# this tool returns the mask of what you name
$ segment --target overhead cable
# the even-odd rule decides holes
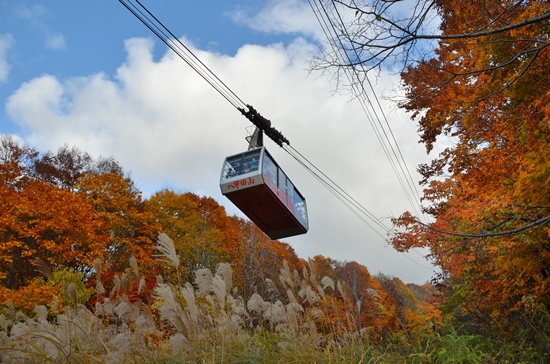
[[[306,158],[291,146],[283,146],[283,149],[289,154],[309,172],[331,193],[346,207],[373,231],[377,235],[385,241],[389,238],[387,237],[392,234],[392,230],[385,225],[382,221],[370,212],[362,205],[358,202],[342,188],[325,174]],[[431,269],[431,268],[419,263],[411,258],[403,252],[401,252],[404,257],[420,267],[427,269]],[[423,259],[426,258],[416,250],[411,251]],[[374,222],[374,227],[369,221]],[[386,235],[382,235],[383,231]]]
[[[411,207],[417,216],[419,214],[410,192],[420,201],[420,196],[417,190],[414,186],[414,182],[411,175],[391,127],[362,62],[352,62],[358,64],[361,68],[367,82],[385,122],[386,128],[384,126],[379,116],[370,99],[369,95],[362,82],[355,67],[348,67],[344,68],[344,72],[369,122],[380,145],[390,164]],[[311,8],[318,21],[325,36],[335,55],[340,57],[339,62],[346,62],[351,65],[352,61],[341,40],[337,35],[336,26],[332,21],[327,9],[320,0],[318,5],[315,0],[308,0]],[[339,22],[339,26],[347,33],[341,16],[335,5],[334,8]],[[424,256],[415,249],[412,250],[417,256]],[[354,55],[359,60],[359,56],[356,49],[354,49]],[[340,48],[335,46],[336,40],[339,44]],[[372,110],[372,114],[369,110],[369,104]],[[388,230],[389,234],[393,232]],[[376,119],[377,123],[373,120]]]
[[[277,130],[271,126],[271,122],[262,116],[251,106],[244,102],[187,47],[138,0],[134,0],[135,4],[130,0],[119,0],[125,7],[173,51],[231,104],[276,143],[301,164],[305,168],[314,175],[316,179],[357,216],[379,236],[386,241],[386,237],[382,233],[388,234],[391,230],[386,226],[373,214],[353,198],[343,189],[295,149],[291,147],[289,141]],[[411,259],[415,264],[420,264]],[[374,225],[369,223],[369,219]]]
[[[339,62],[350,64],[356,64],[362,71],[376,102],[378,108],[379,112],[374,107],[365,86],[358,75],[358,71],[356,67],[345,67],[344,72],[350,83],[350,85],[360,104],[397,178],[399,183],[415,214],[419,215],[417,208],[417,204],[413,202],[413,198],[420,202],[420,196],[417,189],[414,186],[414,182],[407,166],[400,148],[395,136],[362,62],[352,62],[349,53],[345,51],[345,47],[338,35],[333,18],[338,20],[338,27],[348,34],[341,15],[336,6],[334,6],[333,13],[329,16],[329,11],[322,1],[308,0],[309,3],[335,55],[339,58]],[[356,49],[353,49],[354,55],[358,61],[359,57]],[[386,122],[384,127],[382,119]],[[339,42],[339,47],[334,45]],[[379,115],[380,111],[382,118]]]
[[[385,240],[387,237],[382,234],[379,229],[388,234],[391,230],[379,219],[369,211],[337,184],[299,152],[291,146],[282,148],[297,161],[317,179],[321,183],[336,197],[380,237]],[[373,222],[377,227],[372,226],[364,217]]]
[[[222,81],[187,47],[169,30],[138,0],[134,0],[135,4],[128,0],[119,0],[125,7],[171,49],[231,104],[237,108],[245,108],[246,104]]]
[[[290,144],[288,140],[276,129],[271,126],[271,122],[262,116],[251,106],[245,103],[217,76],[156,17],[138,0],[134,3],[130,0],[119,0],[125,7],[160,39],[195,71],[230,103],[277,144],[281,147],[283,143]]]

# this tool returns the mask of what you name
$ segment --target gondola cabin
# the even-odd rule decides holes
[[[222,193],[230,200],[254,223],[272,239],[278,239],[306,233],[308,229],[307,211],[305,198],[299,192],[263,146],[225,158],[220,179],[220,186]]]

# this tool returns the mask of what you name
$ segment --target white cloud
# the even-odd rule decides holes
[[[60,50],[65,48],[66,44],[64,36],[60,33],[52,30],[52,29],[48,23],[43,20],[49,16],[48,9],[40,5],[35,5],[30,7],[23,6],[17,7],[17,12],[20,17],[26,21],[34,28],[41,32],[45,39],[44,48],[52,50]]]
[[[10,65],[7,60],[7,54],[9,50],[14,43],[13,37],[9,34],[0,35],[0,82],[5,82],[9,76]]]
[[[246,150],[245,127],[251,125],[239,112],[173,53],[168,52],[158,61],[153,61],[151,40],[131,39],[126,42],[127,59],[114,76],[99,74],[62,80],[45,75],[25,83],[8,100],[7,113],[24,131],[26,141],[42,150],[54,150],[66,143],[97,156],[113,156],[130,172],[146,196],[164,187],[212,196],[226,207],[230,214],[239,213],[219,191],[219,173],[224,156]],[[245,102],[253,106],[290,140],[292,146],[315,164],[377,217],[386,219],[409,208],[400,186],[359,104],[346,97],[331,96],[331,88],[324,79],[308,74],[307,60],[314,46],[301,39],[286,47],[279,44],[268,46],[242,46],[234,57],[215,54],[191,48],[199,58]],[[430,278],[431,270],[419,255],[412,253],[407,257],[396,252],[346,208],[282,149],[267,141],[266,146],[307,199],[310,216],[310,233],[287,240],[303,259],[319,254],[338,260],[356,261],[364,265],[373,273],[381,272],[401,277],[404,281],[421,283]],[[397,111],[387,115],[411,169],[424,158],[422,146],[417,144],[415,125],[402,113]],[[388,76],[380,79],[380,87],[389,87],[392,79]]]
[[[54,33],[48,32],[46,39],[45,47],[48,49],[55,50],[60,50],[65,48],[66,44],[64,36],[60,33]]]
[[[240,9],[234,11],[231,15],[234,21],[248,26],[253,29],[264,32],[271,33],[301,33],[310,36],[315,35],[320,37],[320,28],[308,2],[296,0],[270,0],[264,4],[260,12],[253,14],[250,10]]]

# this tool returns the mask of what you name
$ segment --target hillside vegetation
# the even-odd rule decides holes
[[[226,215],[224,208],[211,198],[163,189],[145,200],[121,166],[112,159],[95,160],[82,151],[65,147],[56,152],[41,153],[4,135],[0,140],[0,283],[0,362],[20,363],[67,362],[82,363],[171,362],[231,363],[244,362],[386,362],[390,363],[415,362],[543,362],[546,358],[549,316],[543,307],[534,307],[524,314],[527,325],[516,337],[494,332],[491,337],[477,330],[473,319],[458,309],[456,294],[450,296],[443,286],[405,284],[400,279],[380,274],[372,276],[367,268],[355,262],[340,262],[318,255],[305,262],[285,243],[272,241],[249,221]]]

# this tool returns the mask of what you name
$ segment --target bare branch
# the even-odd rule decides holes
[[[461,233],[449,231],[441,230],[422,222],[415,218],[401,218],[395,220],[398,222],[411,222],[417,224],[426,228],[431,231],[442,234],[447,235],[459,237],[470,238],[480,238],[497,237],[518,234],[537,226],[543,226],[550,223],[550,215],[545,217],[537,219],[528,224],[522,226],[514,229],[503,231],[491,233],[482,233],[478,234],[466,233]]]
[[[523,2],[517,1],[492,16],[488,13],[488,21],[473,32],[450,34],[428,28],[430,21],[438,19],[438,6],[434,0],[417,0],[410,15],[402,15],[399,7],[406,2],[381,0],[369,1],[319,0],[315,6],[309,1],[319,20],[323,20],[326,33],[330,47],[326,49],[324,59],[316,59],[312,69],[351,68],[356,72],[367,73],[393,60],[402,65],[402,71],[411,63],[415,63],[424,58],[432,56],[425,42],[442,42],[463,39],[474,39],[486,38],[500,34],[508,34],[512,31],[550,20],[550,11],[529,18],[507,24],[506,16],[516,10]],[[550,42],[547,35],[542,34],[538,39],[528,39],[518,36],[501,38],[498,42],[529,42],[522,49],[505,61],[495,66],[489,65],[485,69],[467,70],[462,74],[477,73],[505,66],[526,53],[532,53],[538,56],[540,50],[549,46]],[[494,27],[498,23],[504,23],[506,25]]]

